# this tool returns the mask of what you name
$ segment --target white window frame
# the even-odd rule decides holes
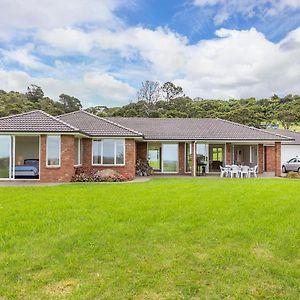
[[[110,167],[115,166],[125,166],[125,160],[126,156],[125,152],[126,146],[125,148],[126,142],[126,140],[121,138],[114,138],[100,139],[94,138],[96,139],[92,139],[92,153],[91,158],[92,162],[92,166],[106,166]],[[112,164],[103,164],[103,140],[113,140],[114,142],[114,163]],[[121,164],[117,164],[116,161],[116,141],[118,140],[123,142],[123,144],[124,162]],[[94,154],[94,141],[99,141],[101,142],[100,153],[100,164],[95,164],[93,160]]]
[[[61,166],[61,135],[47,135],[46,138],[46,167],[49,168],[60,168]],[[59,137],[59,164],[57,165],[49,165],[48,162],[48,139],[49,137],[53,137],[54,136]]]
[[[82,148],[82,138],[76,138],[75,136],[75,139],[77,139],[78,155],[77,153],[78,157],[77,155],[77,163],[78,161],[77,165],[75,162],[74,166],[77,167],[82,166],[82,154],[81,156],[82,152],[81,154]]]

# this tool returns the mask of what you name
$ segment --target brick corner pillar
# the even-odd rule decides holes
[[[258,174],[263,174],[264,170],[264,148],[263,144],[259,144],[258,147]]]
[[[136,165],[136,141],[133,139],[126,139],[125,142],[125,170],[124,170],[126,173],[134,178],[135,177]]]
[[[47,166],[46,158],[47,136],[45,135],[41,135],[40,154],[41,161],[40,162],[40,182],[69,182],[74,174],[75,170],[74,168],[75,158],[75,141],[74,136],[70,135],[61,135],[61,145],[60,162],[60,166],[50,166],[52,167]]]
[[[281,177],[281,142],[275,142],[275,176],[277,177]]]
[[[147,142],[136,142],[136,159],[148,160],[147,146]]]
[[[226,143],[226,165],[231,165],[232,163],[232,144],[230,143]]]
[[[83,155],[82,162],[82,166],[86,168],[91,168],[92,166],[92,139],[88,138],[84,138],[82,139]]]
[[[183,142],[179,142],[179,173],[180,175],[184,175],[185,173],[185,143]]]
[[[196,168],[197,168],[196,163],[196,157],[197,159],[196,150],[196,144],[197,143],[193,142],[191,144],[191,156],[192,160],[191,167],[191,176],[195,177],[197,175],[196,172],[197,171]]]

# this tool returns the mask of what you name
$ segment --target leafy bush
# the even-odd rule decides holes
[[[133,179],[131,175],[126,174],[122,174],[117,171],[110,169],[100,170],[85,168],[80,167],[75,170],[75,174],[70,181],[75,182],[123,182],[128,181]]]
[[[300,179],[300,177],[298,173],[299,172],[290,171],[292,172],[288,172],[286,177],[291,179],[295,179],[296,177],[296,179]]]

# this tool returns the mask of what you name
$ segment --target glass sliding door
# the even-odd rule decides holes
[[[162,161],[163,167],[163,173],[177,173],[178,171],[179,152],[179,148],[178,144],[162,144],[162,151],[163,157]]]
[[[11,179],[12,175],[12,167],[11,169],[12,163],[12,137],[10,136],[0,136],[0,179]]]
[[[152,167],[154,171],[161,171],[161,144],[151,143],[149,143],[148,146],[148,160],[150,167]]]
[[[190,143],[186,143],[185,146],[185,171],[186,173],[190,173],[191,172],[192,160],[192,144]]]
[[[208,152],[208,144],[199,144],[199,143],[196,145],[197,159],[199,163],[207,164],[208,160],[209,153]]]
[[[207,173],[209,170],[208,166],[209,158],[209,151],[208,144],[203,144],[197,143],[196,146],[197,165],[197,171],[199,167],[204,166]]]

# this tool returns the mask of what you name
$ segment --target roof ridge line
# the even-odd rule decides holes
[[[228,123],[237,125],[245,128],[249,128],[249,129],[261,131],[261,132],[274,135],[279,137],[283,137],[288,139],[293,140],[293,139],[287,136],[282,135],[280,134],[268,132],[269,131],[265,130],[251,126],[249,126],[242,124],[227,120],[219,118],[217,118],[217,119]]]
[[[91,113],[83,110],[81,112],[85,113],[95,118],[97,118],[106,122],[110,124],[114,125],[118,127],[129,131],[139,135],[143,136],[143,134],[130,128],[126,127],[122,125],[106,119],[107,118],[97,116],[97,115]]]
[[[51,118],[67,126],[76,131],[80,131],[79,132],[81,131],[77,128],[71,125],[64,121],[59,119],[59,118],[53,116],[47,113],[42,110],[35,110],[38,111]]]
[[[120,124],[114,122],[110,120],[105,119],[107,118],[97,117],[105,121],[106,122],[119,127],[123,129],[127,130],[139,135],[143,136],[143,134],[142,133],[132,129],[124,126]]]

